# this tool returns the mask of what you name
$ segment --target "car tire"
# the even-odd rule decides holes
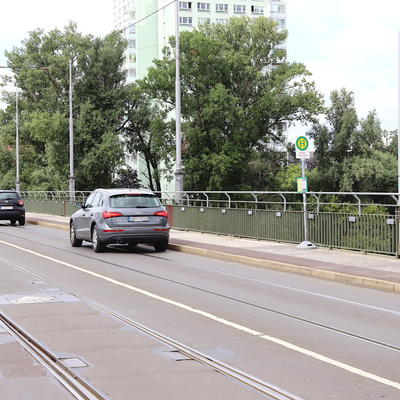
[[[168,246],[168,241],[160,241],[155,243],[154,242],[154,247],[156,251],[161,252],[163,252],[167,250]]]
[[[24,226],[25,224],[25,217],[21,217],[23,218],[19,218],[18,222],[20,226]]]
[[[15,225],[16,223],[16,219],[11,219],[10,222],[11,225]]]
[[[73,222],[71,222],[70,225],[70,242],[72,247],[80,247],[82,244],[83,240],[79,239],[76,238],[76,234],[75,229]]]
[[[92,245],[94,252],[99,253],[100,253],[105,251],[106,245],[99,239],[96,226],[93,226],[92,231]]]

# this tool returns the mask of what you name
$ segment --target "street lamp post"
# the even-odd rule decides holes
[[[182,199],[183,185],[183,177],[181,157],[181,144],[182,140],[181,127],[181,96],[180,73],[180,43],[179,20],[179,3],[177,0],[176,5],[176,47],[175,51],[176,65],[175,94],[176,100],[176,156],[175,179],[175,198],[178,202]]]
[[[18,96],[18,89],[16,84],[15,83],[16,97],[16,147],[16,190],[19,194],[20,190],[20,174],[19,155],[19,117]]]
[[[74,147],[73,142],[74,138],[73,127],[73,122],[72,99],[72,59],[69,62],[69,142],[70,146],[69,157],[70,170],[69,183],[69,196],[70,200],[74,200],[75,192],[75,188],[74,165]]]

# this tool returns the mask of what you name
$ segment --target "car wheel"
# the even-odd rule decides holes
[[[16,223],[16,219],[11,219],[10,221],[11,225],[15,225]]]
[[[71,222],[70,225],[70,242],[72,247],[80,247],[82,244],[83,240],[77,239],[76,236],[75,228],[73,222]]]
[[[106,245],[102,242],[98,236],[97,230],[96,226],[93,226],[92,231],[92,244],[93,250],[97,253],[104,252],[106,247]]]
[[[161,252],[165,252],[168,247],[168,241],[162,241],[154,243],[154,247],[156,251]]]
[[[20,226],[24,226],[25,224],[25,219],[23,216],[21,219],[20,217],[18,221]]]

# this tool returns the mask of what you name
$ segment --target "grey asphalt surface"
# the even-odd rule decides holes
[[[95,255],[88,245],[76,250],[69,247],[67,232],[44,226],[13,227],[0,224],[0,267],[2,272],[0,308],[58,354],[62,356],[79,356],[90,366],[76,371],[114,399],[125,399],[134,393],[140,398],[196,398],[221,399],[253,399],[257,395],[203,369],[191,361],[173,361],[164,347],[94,310],[46,283],[15,269],[14,264],[79,294],[219,359],[308,399],[398,399],[400,392],[398,366],[400,359],[400,297],[396,294],[288,273],[235,262],[227,252],[224,260],[179,252],[158,253],[144,246],[130,253],[122,248],[113,248],[101,255]],[[219,246],[235,250],[258,251],[268,243],[195,233],[208,246]],[[313,261],[323,265],[318,251],[307,252],[307,258],[294,249],[290,256]],[[347,265],[354,265],[358,259],[348,257],[348,252],[325,251],[347,260]],[[370,269],[383,257],[356,255],[356,257],[367,257],[371,265],[363,264]],[[284,247],[271,243],[267,253],[279,255]],[[173,240],[188,240],[188,232],[172,232]],[[394,269],[398,260],[388,258],[385,266]],[[182,246],[182,250],[196,252],[195,246]],[[43,299],[29,304],[27,297]],[[68,227],[61,219],[58,226]],[[130,287],[122,287],[115,282],[120,282]]]
[[[400,259],[392,256],[368,254],[352,251],[336,250],[330,250],[326,248],[310,249],[299,249],[293,244],[289,244],[256,240],[204,233],[176,230],[171,230],[170,247],[173,250],[214,257],[226,260],[241,262],[268,268],[308,275],[325,279],[330,279],[351,284],[400,293]],[[68,217],[29,213],[27,213],[27,222],[68,229],[69,223]]]

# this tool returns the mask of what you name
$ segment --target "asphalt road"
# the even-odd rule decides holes
[[[264,398],[257,393],[189,360],[178,361],[163,345],[105,316],[77,300],[74,295],[81,296],[230,365],[306,399],[400,399],[400,296],[311,278],[171,251],[156,253],[151,247],[141,246],[131,252],[124,248],[113,248],[102,254],[95,254],[88,245],[81,248],[70,248],[66,232],[37,226],[14,227],[0,223],[0,270],[3,274],[0,296],[0,309],[59,355],[73,355],[85,360],[89,367],[77,369],[78,373],[112,399],[130,399],[133,392],[141,399],[251,399]],[[31,296],[39,300],[31,302],[6,302],[5,299]],[[60,287],[71,293],[66,294]]]

